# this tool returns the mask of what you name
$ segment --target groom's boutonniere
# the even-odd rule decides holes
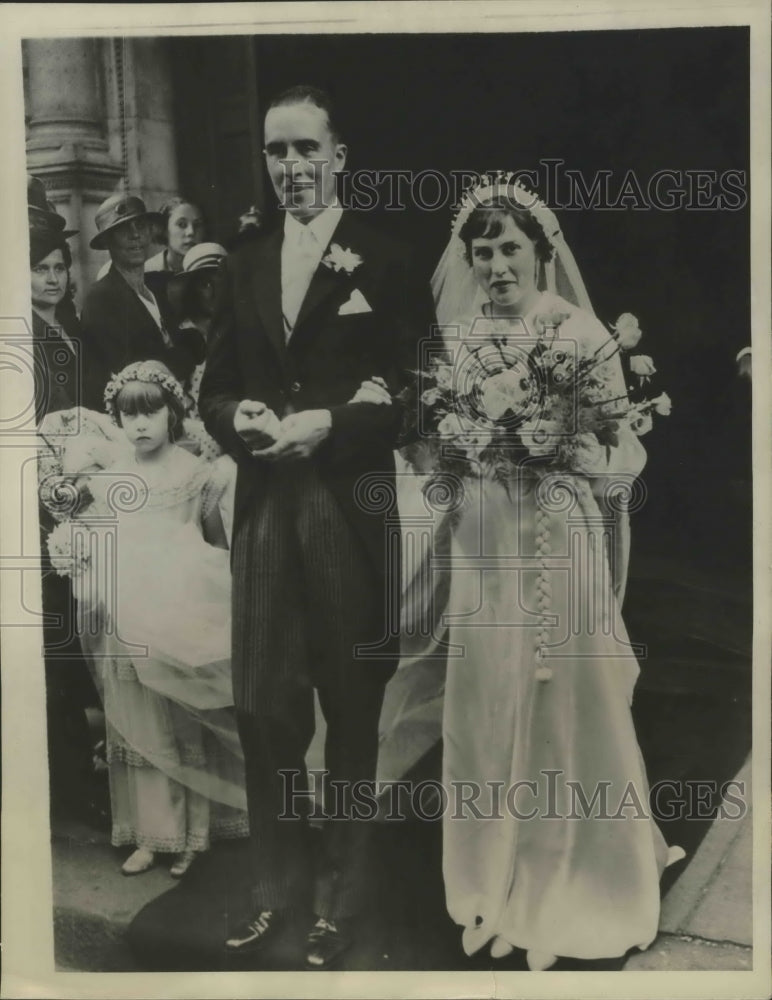
[[[362,258],[351,250],[343,247],[336,243],[332,243],[328,254],[322,259],[322,263],[337,273],[342,271],[349,275],[362,263]]]

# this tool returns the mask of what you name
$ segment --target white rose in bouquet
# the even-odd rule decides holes
[[[456,413],[447,413],[439,423],[437,427],[438,434],[443,437],[450,437],[461,436],[466,432],[466,428]]]
[[[615,332],[616,338],[621,349],[627,351],[631,350],[637,345],[641,338],[642,334],[637,317],[630,313],[623,313],[617,319],[616,324],[612,324],[612,328]]]
[[[651,357],[644,355],[635,355],[630,358],[630,369],[632,373],[643,378],[647,378],[656,374],[656,368]]]
[[[510,409],[514,414],[525,408],[533,394],[533,386],[526,373],[516,368],[511,368],[490,376],[483,383],[481,389],[481,402],[486,414],[493,420],[499,419]]]

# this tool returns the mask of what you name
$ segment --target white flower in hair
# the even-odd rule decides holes
[[[110,414],[114,412],[114,401],[122,389],[129,383],[135,381],[159,384],[173,396],[184,408],[185,398],[182,386],[167,367],[160,361],[140,361],[128,365],[117,374],[113,374],[106,386],[104,392],[105,407]]]

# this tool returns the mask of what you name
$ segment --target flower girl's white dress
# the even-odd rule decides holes
[[[204,541],[201,524],[228,485],[217,477],[217,468],[176,447],[156,480],[150,478],[154,471],[126,459],[92,478],[91,488],[96,500],[86,516],[92,552],[89,569],[76,582],[84,617],[82,642],[91,659],[104,702],[113,822],[113,845],[135,844],[157,851],[203,850],[213,839],[243,836],[248,832],[242,754],[235,725],[230,670],[230,573],[228,552]]]

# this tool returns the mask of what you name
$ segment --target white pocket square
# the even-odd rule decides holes
[[[348,300],[341,305],[338,311],[338,315],[347,315],[371,312],[373,311],[367,301],[359,290],[355,289]]]

